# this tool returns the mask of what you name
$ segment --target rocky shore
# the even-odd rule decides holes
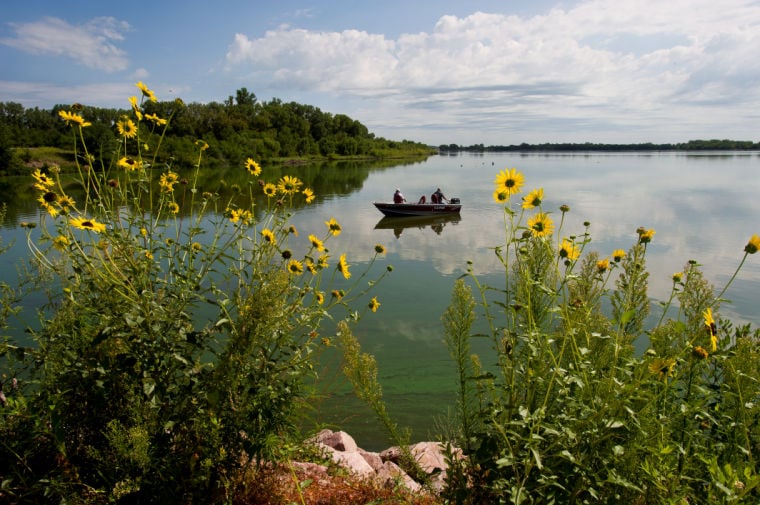
[[[324,429],[307,442],[313,444],[326,458],[358,477],[372,480],[382,486],[396,486],[401,485],[413,492],[423,491],[423,484],[416,481],[398,465],[402,455],[401,447],[391,447],[381,452],[370,452],[358,447],[354,439],[347,432]],[[439,491],[443,488],[448,467],[443,444],[436,442],[420,442],[407,447],[423,471],[427,474],[431,491]],[[296,463],[298,467],[315,475],[328,475],[328,466],[311,463]],[[461,451],[455,450],[455,454],[461,457]]]

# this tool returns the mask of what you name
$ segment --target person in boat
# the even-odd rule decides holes
[[[419,204],[425,204],[426,202],[426,196],[424,195],[422,195],[419,200],[418,203]]]
[[[431,195],[431,202],[440,204],[443,203],[447,203],[447,199],[448,200],[442,192],[440,188],[436,188],[438,189]]]
[[[405,203],[406,201],[404,197],[399,188],[397,188],[393,196],[393,202],[397,204],[401,203]]]

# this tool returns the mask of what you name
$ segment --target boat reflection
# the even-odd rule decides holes
[[[461,214],[442,214],[444,215],[422,216],[394,217],[384,217],[375,225],[375,229],[392,229],[397,240],[405,228],[417,228],[421,230],[430,227],[436,234],[440,235],[447,224],[456,225],[461,219]]]

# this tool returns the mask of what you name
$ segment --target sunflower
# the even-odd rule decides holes
[[[75,124],[81,127],[91,126],[91,123],[84,120],[82,116],[68,111],[61,110],[58,114],[68,125]]]
[[[745,245],[744,251],[749,254],[755,254],[760,248],[760,236],[754,234],[749,240],[746,246]]]
[[[605,258],[601,260],[598,260],[596,264],[597,270],[599,273],[603,273],[609,269],[610,265],[609,259]]]
[[[159,181],[159,185],[163,192],[171,193],[174,190],[174,186],[178,181],[179,178],[177,173],[176,173],[170,171],[165,173],[161,174]]]
[[[144,97],[148,98],[149,100],[153,102],[157,102],[157,99],[153,91],[152,91],[143,84],[141,80],[135,84],[141,91]]]
[[[293,225],[290,225],[288,229],[288,233],[291,234],[292,234],[297,237],[298,236],[298,232],[297,228]]]
[[[162,118],[161,118],[155,114],[146,114],[144,118],[150,121],[151,121],[158,126],[163,126],[167,124],[167,120]]]
[[[519,193],[524,183],[524,176],[514,168],[500,171],[495,178],[494,183],[498,191],[499,190],[506,191],[508,196]]]
[[[659,380],[663,380],[668,377],[672,375],[677,361],[673,358],[656,358],[650,363],[649,368],[650,373],[657,376]]]
[[[528,220],[528,227],[530,228],[531,232],[534,237],[542,237],[549,236],[552,234],[554,226],[553,222],[547,213],[538,213]]]
[[[645,230],[642,228],[637,231],[639,235],[639,243],[644,244],[650,243],[652,239],[656,232],[652,229]]]
[[[68,238],[66,236],[62,235],[58,235],[53,241],[53,246],[57,249],[61,251],[64,251],[69,246],[70,242]]]
[[[372,312],[376,312],[380,305],[382,305],[378,302],[376,297],[373,297],[370,301],[368,305],[368,306]]]
[[[692,349],[692,352],[693,356],[699,359],[706,359],[709,355],[708,351],[702,347],[701,346],[697,346]]]
[[[38,168],[32,174],[32,175],[36,182],[34,186],[36,190],[37,189],[41,191],[46,191],[54,185],[54,180]]]
[[[88,230],[93,231],[97,233],[104,232],[106,228],[105,224],[99,223],[93,219],[89,219],[81,217],[71,218],[69,222],[73,227],[84,230]]]
[[[341,233],[342,229],[339,223],[333,218],[329,219],[331,220],[325,222],[328,228],[328,230],[333,236],[337,236]]]
[[[531,209],[540,206],[543,200],[543,188],[539,188],[531,191],[528,195],[523,198],[522,208],[527,209]]]
[[[315,198],[314,191],[309,188],[305,188],[302,192],[302,193],[305,197],[305,202],[308,204],[312,202]]]
[[[229,218],[231,222],[236,223],[240,222],[243,224],[248,224],[252,218],[252,214],[249,210],[235,209],[230,210],[230,216]]]
[[[300,261],[293,259],[291,259],[288,263],[287,268],[290,273],[293,274],[299,275],[303,273],[303,265]]]
[[[170,213],[175,215],[179,213],[180,209],[179,205],[175,202],[172,202],[168,204],[168,209]]]
[[[621,249],[618,249],[613,251],[612,256],[615,263],[619,263],[625,256],[626,255],[625,251]]]
[[[136,96],[129,96],[129,101],[131,105],[136,117],[137,117],[138,121],[142,121],[143,115],[139,108],[138,101]]]
[[[275,236],[273,232],[267,228],[266,228],[261,231],[261,233],[262,237],[268,242],[272,244],[272,245],[276,245],[276,240]]]
[[[317,263],[317,267],[320,269],[324,269],[328,267],[329,265],[328,261],[329,257],[328,255],[321,255],[318,259]]]
[[[300,187],[302,183],[298,178],[291,176],[285,175],[278,181],[277,188],[280,192],[284,194],[291,195],[299,191]]]
[[[263,191],[266,196],[271,198],[275,196],[277,191],[277,187],[274,184],[270,183],[266,183],[263,188]]]
[[[342,289],[340,290],[332,290],[331,293],[332,297],[337,298],[335,299],[339,301],[345,296],[345,292]]]
[[[117,130],[120,135],[126,138],[132,138],[136,137],[137,133],[137,127],[133,121],[125,116],[117,122]]]
[[[246,163],[246,168],[251,175],[256,177],[260,175],[261,173],[261,168],[259,164],[251,158],[247,158]]]
[[[314,296],[318,304],[321,305],[324,303],[324,294],[321,292],[316,292]]]
[[[576,245],[571,241],[565,238],[564,238],[560,247],[559,252],[559,257],[567,260],[572,261],[576,260],[579,256],[580,252]]]
[[[349,266],[346,260],[346,255],[344,252],[340,257],[338,266],[338,270],[342,273],[345,279],[349,279],[351,277],[351,273],[349,271]]]
[[[717,344],[718,340],[717,335],[717,327],[712,313],[712,309],[709,306],[703,313],[704,323],[708,330],[710,335],[711,349],[714,353],[717,349]]]
[[[376,244],[374,248],[375,252],[378,254],[384,255],[387,252],[385,247],[381,244]]]
[[[117,163],[117,165],[129,171],[133,171],[137,170],[142,167],[142,163],[138,161],[128,157],[122,157]]]
[[[507,191],[503,189],[496,189],[493,193],[493,199],[498,203],[506,203],[509,199],[510,193]]]
[[[307,258],[305,262],[305,266],[308,271],[313,274],[316,274],[318,270],[316,265],[311,258]]]
[[[312,247],[316,249],[318,251],[324,251],[324,245],[322,241],[314,235],[312,233],[308,238],[311,243]]]

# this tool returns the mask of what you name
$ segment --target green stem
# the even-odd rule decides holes
[[[735,279],[738,273],[742,267],[749,253],[745,252],[744,256],[736,269],[734,273],[718,296],[717,296],[709,306],[711,306],[716,302],[721,299],[729,287]]]

